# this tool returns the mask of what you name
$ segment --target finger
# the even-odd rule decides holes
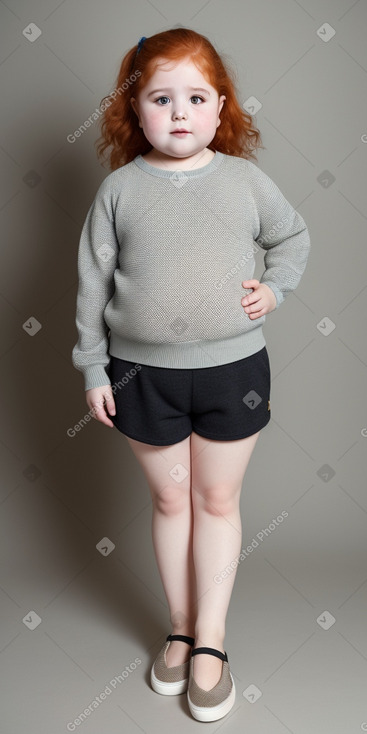
[[[94,415],[95,419],[111,427],[115,427],[113,423],[108,417],[104,406],[97,405],[94,409]]]
[[[257,293],[255,292],[245,297],[241,300],[242,305],[244,306],[248,306],[251,304],[256,303],[261,300],[261,296]]]
[[[256,313],[264,309],[263,302],[261,298],[260,298],[250,305],[246,305],[244,310],[249,314],[252,313]]]
[[[100,408],[104,408],[106,404],[109,414],[115,414],[116,410],[115,403],[112,391],[109,387],[106,387],[106,390],[100,394],[98,400],[96,399],[92,402],[90,404],[91,407],[96,410]]]
[[[260,282],[256,279],[250,279],[252,280],[247,280],[242,282],[242,286],[246,288],[254,288],[258,287],[259,283]]]
[[[252,319],[258,318],[266,314],[267,312],[265,308],[262,308],[261,310],[248,314],[250,319],[254,320]]]
[[[106,406],[107,410],[110,415],[116,415],[116,407],[113,395],[112,394],[106,395]]]
[[[115,403],[111,392],[107,392],[103,394],[102,398],[94,403],[92,403],[91,410],[92,417],[101,422],[111,427],[115,427],[113,423],[108,417],[107,412],[108,411],[110,415],[116,415],[116,410]]]

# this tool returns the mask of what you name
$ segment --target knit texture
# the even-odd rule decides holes
[[[169,683],[180,682],[189,678],[189,660],[182,664],[177,666],[167,667],[166,653],[170,644],[168,640],[158,654],[153,667],[156,677],[160,680]]]
[[[110,360],[110,355],[136,363],[168,368],[196,369],[234,362],[257,352],[266,345],[262,327],[267,315],[251,320],[241,304],[241,299],[253,290],[242,288],[242,281],[253,278],[256,253],[264,254],[265,269],[260,280],[274,290],[277,308],[298,285],[307,263],[311,242],[305,222],[286,199],[274,182],[252,162],[245,159],[216,152],[209,164],[198,169],[173,171],[152,166],[140,156],[109,174],[102,183],[89,210],[81,233],[78,256],[78,272],[79,282],[76,307],[77,342],[72,351],[72,364],[84,374],[85,390],[111,384],[105,369]]]
[[[189,672],[188,695],[191,702],[194,706],[205,707],[214,707],[224,702],[231,692],[233,683],[231,679],[230,672],[229,663],[225,661],[222,662],[222,672],[221,677],[216,685],[208,691],[199,687],[194,678],[194,667],[193,663],[194,659],[192,656],[190,659]]]

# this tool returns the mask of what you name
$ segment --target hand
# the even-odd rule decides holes
[[[256,278],[251,280],[243,281],[241,285],[245,288],[253,288],[253,292],[242,298],[241,303],[243,306],[250,319],[254,320],[272,311],[276,308],[276,297],[272,289],[264,283],[260,283]]]
[[[116,415],[116,408],[111,386],[110,384],[105,386],[90,389],[86,391],[86,400],[88,405],[91,410],[92,417],[101,422],[111,427],[115,427],[113,423],[107,416],[107,410],[110,415]]]

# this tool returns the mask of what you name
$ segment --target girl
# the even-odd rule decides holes
[[[244,475],[261,430],[270,420],[270,365],[262,328],[266,314],[274,311],[298,284],[306,266],[310,245],[306,224],[271,179],[249,160],[260,145],[260,134],[249,115],[239,105],[230,71],[207,38],[190,29],[176,28],[142,39],[123,58],[116,88],[105,106],[99,155],[111,145],[110,163],[112,171],[104,180],[89,211],[81,235],[78,259],[79,284],[76,321],[79,337],[72,354],[73,365],[84,373],[87,404],[98,421],[122,431],[144,472],[152,498],[152,538],[157,561],[170,612],[172,630],[152,666],[150,683],[157,693],[169,695],[186,692],[191,713],[199,721],[214,721],[228,714],[235,701],[235,687],[224,646],[226,617],[235,577],[224,570],[235,568],[241,549],[240,496]],[[253,279],[255,243],[264,249],[265,270],[260,281]]]

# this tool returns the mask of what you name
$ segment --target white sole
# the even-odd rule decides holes
[[[153,668],[152,667],[151,674],[151,685],[154,691],[162,695],[178,695],[183,693],[187,691],[188,683],[188,678],[182,681],[176,682],[170,682],[170,683],[162,681],[155,676]]]
[[[232,684],[232,689],[230,695],[224,702],[213,707],[203,707],[195,706],[191,701],[188,692],[187,698],[190,711],[193,717],[199,721],[208,722],[217,720],[225,716],[232,708],[235,702],[236,693],[234,681],[232,674],[230,673]]]

